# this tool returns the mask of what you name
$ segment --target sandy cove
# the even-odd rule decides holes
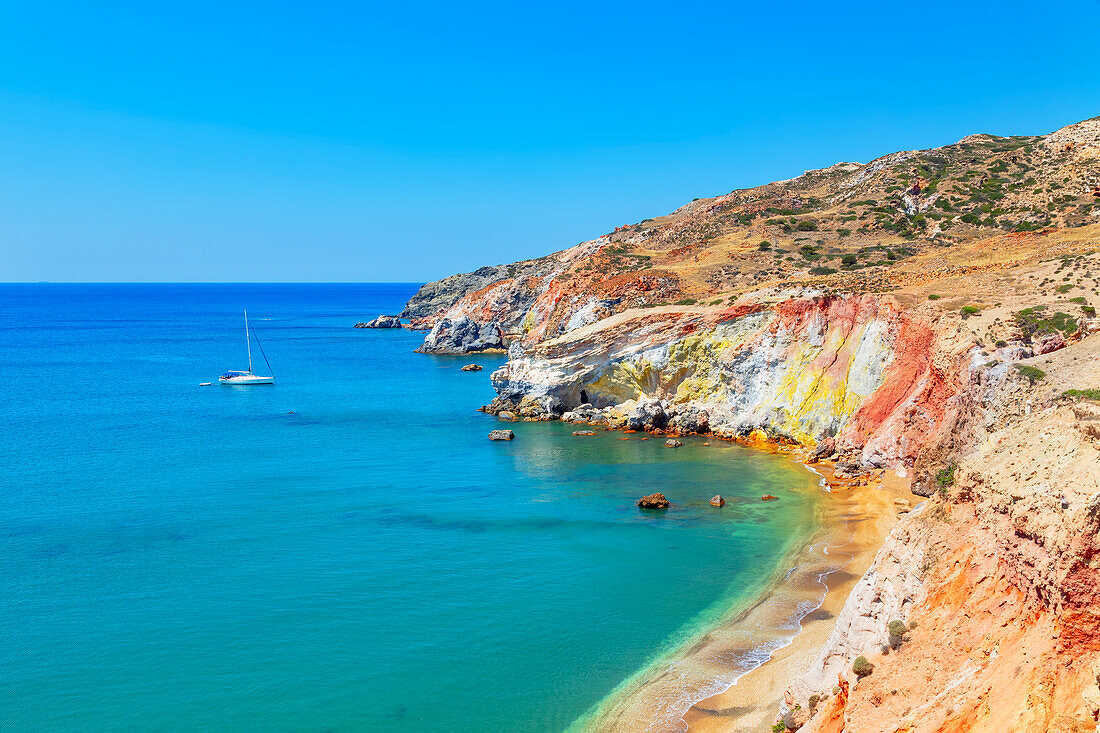
[[[830,634],[835,619],[856,582],[867,569],[904,508],[916,503],[907,481],[890,472],[853,479],[837,478],[829,461],[808,466],[821,475],[830,488],[818,505],[817,529],[809,542],[781,564],[763,594],[729,621],[717,627],[645,679],[618,693],[584,729],[592,731],[688,731],[758,732],[775,721],[788,684],[810,664]],[[728,680],[729,689],[702,695],[691,689],[690,679]],[[795,447],[740,440],[771,452],[790,454],[800,463],[804,452]],[[684,699],[699,700],[684,712]],[[771,657],[764,662],[761,658],[771,644]],[[801,617],[801,629],[793,622]]]
[[[899,504],[904,507],[916,498],[909,492],[909,481],[887,471],[880,480],[861,485],[833,478],[831,467],[815,466],[826,478],[831,487],[831,494],[820,506],[820,533],[799,557],[797,569],[789,582],[808,597],[820,597],[820,575],[837,567],[839,557],[848,556],[840,569],[830,573],[825,579],[827,590],[819,608],[802,618],[802,628],[789,645],[775,652],[769,661],[741,677],[732,688],[694,704],[683,717],[689,731],[758,732],[777,720],[780,702],[789,683],[811,664],[832,631],[835,617],[844,605],[854,585],[868,568],[898,518]],[[827,545],[828,555],[821,552]]]

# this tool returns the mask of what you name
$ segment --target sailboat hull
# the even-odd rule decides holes
[[[274,377],[267,376],[247,375],[240,375],[242,376],[224,377],[219,378],[219,383],[223,385],[232,386],[241,386],[270,384],[274,384]]]

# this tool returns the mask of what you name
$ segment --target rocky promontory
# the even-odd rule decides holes
[[[425,285],[403,314],[432,329],[420,350],[435,354],[508,347],[508,361],[490,377],[498,396],[482,409],[504,420],[558,420],[583,425],[672,436],[699,434],[782,447],[830,474],[834,493],[895,477],[916,496],[875,503],[896,525],[877,556],[843,569],[853,587],[819,651],[767,698],[738,701],[735,685],[720,710],[700,707],[683,720],[641,721],[653,729],[741,730],[734,711],[768,708],[777,726],[820,733],[1011,731],[1095,731],[1100,713],[1100,541],[1100,318],[1100,118],[1040,136],[973,135],[939,149],[893,153],[866,164],[842,163],[784,181],[691,202],[666,216],[631,224],[541,259],[481,270]]]
[[[439,354],[460,354],[490,351],[503,351],[505,347],[504,337],[499,324],[494,322],[478,323],[467,317],[461,316],[454,319],[444,318],[437,321],[425,338],[423,344],[415,350],[420,353]]]
[[[400,316],[390,315],[381,315],[367,322],[360,322],[355,324],[354,328],[382,329],[380,328],[402,328],[402,324]]]

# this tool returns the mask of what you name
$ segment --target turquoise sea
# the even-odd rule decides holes
[[[490,443],[485,434],[499,423],[474,409],[493,397],[488,375],[505,357],[432,357],[412,353],[422,334],[352,329],[356,321],[399,310],[416,285],[0,285],[0,728],[10,730],[555,731],[568,726],[631,675],[694,636],[760,585],[813,522],[815,478],[789,460],[731,444],[690,439],[678,450],[609,431],[592,438],[571,437],[572,425],[516,423],[514,442]],[[219,387],[217,374],[246,364],[241,310],[246,306],[278,381],[275,386]],[[675,503],[666,513],[641,512],[633,501],[660,490]],[[718,491],[731,502],[719,511],[706,503]],[[486,368],[464,374],[458,368],[473,360]],[[781,502],[759,502],[763,493],[779,494]]]

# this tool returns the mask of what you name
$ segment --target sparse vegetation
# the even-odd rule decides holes
[[[1100,388],[1087,388],[1085,389],[1071,389],[1064,391],[1062,396],[1076,399],[1081,398],[1093,400],[1100,400]]]
[[[1059,332],[1068,335],[1076,331],[1078,327],[1076,319],[1064,312],[1056,312],[1052,315],[1046,316],[1046,306],[1036,306],[1017,312],[1014,316],[1014,323],[1026,341],[1030,341],[1034,336],[1039,335]]]
[[[888,640],[889,648],[895,650],[899,649],[903,642],[908,629],[903,621],[895,620],[888,623]]]
[[[955,483],[955,472],[958,465],[952,462],[937,472],[935,476],[935,482],[940,491],[944,492]]]
[[[1034,366],[1021,364],[1015,364],[1014,366],[1017,372],[1023,377],[1028,380],[1031,385],[1033,385],[1045,378],[1046,374],[1044,371]]]
[[[864,677],[869,675],[873,672],[874,666],[865,656],[861,655],[854,660],[852,670],[859,677]]]

